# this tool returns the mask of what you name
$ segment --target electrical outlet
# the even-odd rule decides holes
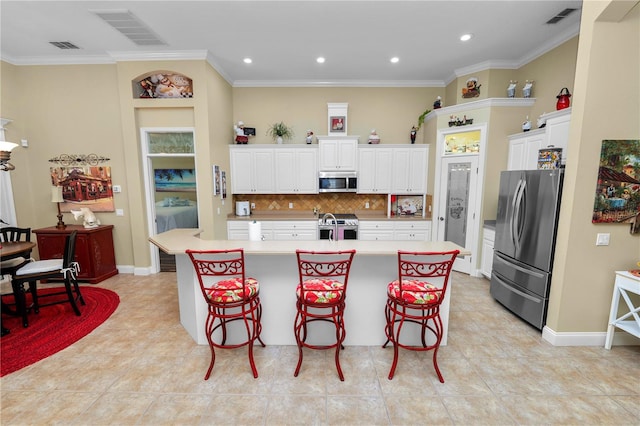
[[[113,192],[116,193],[121,193],[122,189],[120,185],[113,185],[112,188]]]
[[[250,205],[251,210],[255,210],[256,206],[255,207],[255,203],[252,202]]]
[[[116,216],[124,216],[124,210],[122,209],[116,209]]]
[[[596,246],[605,246],[609,245],[610,239],[610,234],[608,233],[598,233],[597,235]]]
[[[294,206],[293,203],[289,203],[289,209],[293,209]]]
[[[369,209],[370,207],[370,206],[369,202],[366,202],[365,205],[365,209]]]

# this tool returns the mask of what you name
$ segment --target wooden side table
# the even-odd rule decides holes
[[[606,350],[611,348],[616,327],[621,329],[639,338],[640,338],[640,305],[635,306],[628,293],[634,293],[640,296],[640,277],[632,274],[628,271],[616,271],[616,276],[611,306],[608,328],[605,345]],[[620,299],[624,300],[628,308],[628,312],[618,317],[618,310],[620,303]]]
[[[37,237],[37,242],[40,259],[63,258],[65,238],[74,230],[78,231],[76,243],[76,251],[75,260],[80,264],[80,272],[78,276],[78,281],[96,284],[118,273],[116,266],[112,231],[114,225],[102,225],[95,228],[85,228],[80,225],[67,225],[65,229],[58,229],[54,226],[46,228],[37,229],[33,231]]]

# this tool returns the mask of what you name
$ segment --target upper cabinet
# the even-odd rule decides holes
[[[245,145],[230,146],[230,164],[231,190],[233,194],[271,193],[275,193],[274,174],[274,150],[271,148],[259,148],[249,147]]]
[[[279,149],[275,147],[275,181],[276,193],[280,193],[309,194],[318,193],[318,181],[317,148],[313,147],[302,146],[300,147]]]
[[[358,136],[346,137],[324,136],[318,136],[319,154],[319,171],[355,171],[357,164],[357,156]]]
[[[377,147],[360,147],[358,150],[358,193],[391,193],[391,174],[392,148],[385,146]]]
[[[550,147],[562,149],[561,157],[561,161],[564,166],[566,161],[571,114],[570,108],[543,115],[543,117],[546,121],[545,127],[528,132],[524,132],[509,136],[509,152],[507,170],[533,170],[538,168],[539,150]]]
[[[537,169],[538,151],[544,146],[545,140],[545,136],[544,129],[537,130],[509,136],[509,153],[507,170],[530,170]]]
[[[428,149],[428,145],[410,145],[396,148],[393,149],[392,162],[392,179],[391,192],[399,194],[419,194],[426,193],[427,179]]]

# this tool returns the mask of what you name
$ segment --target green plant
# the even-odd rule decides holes
[[[418,123],[417,130],[419,130],[424,122],[426,115],[430,113],[431,111],[431,109],[427,109],[420,115],[418,119]]]
[[[279,137],[286,139],[290,139],[295,135],[292,129],[282,122],[278,122],[280,123],[275,123],[270,126],[267,131],[267,135],[271,136],[275,141]]]

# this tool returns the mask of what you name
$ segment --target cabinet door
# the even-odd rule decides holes
[[[426,192],[427,160],[428,152],[427,148],[421,148],[415,149],[411,149],[405,148],[393,150],[392,177],[392,192],[404,194],[420,194]]]
[[[319,167],[320,171],[347,171],[356,170],[357,152],[357,140],[338,140],[324,139],[319,141]]]
[[[562,156],[561,163],[565,164],[568,154],[567,150],[568,146],[569,131],[570,125],[570,115],[566,115],[564,116],[547,120],[546,131],[545,146],[553,146],[557,148],[562,148]]]
[[[233,194],[267,193],[272,193],[275,191],[274,176],[274,162],[273,149],[256,148],[243,146],[238,149],[233,147],[230,151],[230,165],[231,189]]]
[[[297,186],[297,193],[301,193],[318,194],[318,169],[317,150],[312,148],[301,148],[297,150],[296,160],[297,174],[295,179]]]
[[[252,169],[253,171],[253,185],[255,193],[272,193],[275,191],[274,174],[274,163],[273,150],[269,149],[268,150],[262,149],[263,150],[258,150],[254,153]]]
[[[387,193],[391,192],[391,165],[392,153],[391,149],[364,148],[360,148],[358,154],[359,157],[358,162],[358,193]]]
[[[509,150],[508,159],[507,170],[524,170],[525,144],[525,139],[518,139],[516,140],[511,140],[509,143]]]
[[[536,170],[538,161],[539,154],[539,150],[543,147],[545,137],[544,133],[542,133],[537,135],[529,137],[525,139],[524,157],[523,164],[523,170]]]

